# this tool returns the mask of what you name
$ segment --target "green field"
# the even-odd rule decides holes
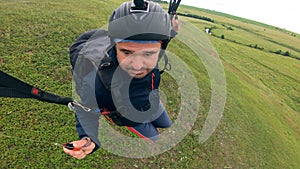
[[[180,6],[179,11],[185,13],[191,13],[212,18],[214,23],[192,18],[180,17],[180,19],[191,22],[204,33],[206,28],[212,28],[212,34],[207,36],[217,51],[223,64],[226,76],[227,92],[226,104],[222,119],[212,136],[204,144],[199,144],[199,135],[201,131],[209,110],[211,95],[210,80],[204,64],[190,49],[175,38],[168,50],[178,55],[190,68],[197,80],[201,102],[200,108],[196,122],[192,129],[184,139],[170,150],[162,154],[148,158],[135,159],[118,156],[106,150],[101,149],[84,159],[77,160],[63,153],[62,149],[53,145],[54,142],[62,142],[72,141],[77,139],[74,114],[65,107],[28,99],[18,99],[0,98],[0,147],[2,152],[0,156],[0,168],[141,168],[196,168],[212,168],[217,169],[230,168],[297,169],[300,165],[300,35],[267,25],[210,11],[184,6]],[[32,1],[0,0],[0,70],[10,74],[44,90],[65,96],[72,97],[72,78],[69,62],[68,49],[77,36],[86,31],[99,28],[107,24],[111,11],[124,1],[118,0],[104,0],[100,1],[90,0],[51,0]],[[179,107],[180,99],[177,93],[178,86],[174,85],[174,79],[167,75],[162,75],[161,88],[164,92],[168,100],[166,107],[175,121]],[[290,52],[289,57],[273,53],[279,50]],[[263,49],[254,48],[255,44]]]

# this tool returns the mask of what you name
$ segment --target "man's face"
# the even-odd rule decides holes
[[[122,69],[128,73],[131,76],[135,78],[142,78],[144,77],[150,72],[154,69],[157,63],[160,51],[161,45],[162,44],[158,42],[156,43],[148,43],[148,44],[129,42],[120,42],[116,44],[117,58],[120,65]]]

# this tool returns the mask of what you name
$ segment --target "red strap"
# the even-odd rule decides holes
[[[107,108],[104,108],[101,112],[102,115],[105,115],[110,114],[110,110],[109,112]]]
[[[154,83],[155,75],[156,74],[152,73],[152,90],[156,89],[155,88]]]
[[[101,113],[107,121],[113,124],[114,123],[112,119],[107,116],[107,114],[110,114],[110,110],[109,112],[105,107]]]
[[[151,139],[143,135],[132,127],[126,126],[127,129],[136,134],[141,138],[150,142],[153,142]]]

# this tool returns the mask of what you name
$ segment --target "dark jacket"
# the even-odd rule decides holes
[[[77,122],[76,127],[80,139],[85,136],[91,137],[93,141],[97,144],[97,149],[100,145],[100,143],[97,136],[98,135],[99,119],[101,112],[105,109],[112,112],[117,110],[116,106],[114,102],[112,91],[106,87],[107,82],[103,82],[100,77],[98,71],[95,78],[91,77],[87,77],[86,81],[90,81],[90,83],[94,83],[94,93],[91,93],[91,91],[86,91],[93,89],[93,85],[87,85],[87,89],[82,89],[86,94],[85,102],[93,102],[93,96],[95,96],[98,108],[96,114],[95,112],[89,113],[84,112],[81,110],[76,111],[76,118]],[[143,78],[139,79],[133,78],[129,84],[129,92],[125,89],[127,85],[119,85],[121,91],[125,91],[121,95],[116,97],[122,97],[128,93],[129,98],[126,96],[120,100],[129,100],[130,102],[123,103],[125,107],[131,107],[125,104],[130,103],[136,110],[141,112],[149,110],[151,104],[149,98],[151,92],[156,90],[157,94],[156,95],[157,97],[154,102],[159,103],[158,89],[160,81],[160,71],[156,68]],[[116,58],[116,53],[113,47],[108,53],[114,64],[114,68],[109,70],[115,71],[119,64]],[[127,123],[129,120],[121,115],[118,119],[126,125],[131,125]],[[129,76],[127,72],[121,70],[121,76],[124,77]],[[96,75],[93,72],[91,76]],[[129,112],[135,112],[133,111],[127,110]],[[91,79],[95,79],[94,81]],[[145,122],[147,121],[145,118]]]

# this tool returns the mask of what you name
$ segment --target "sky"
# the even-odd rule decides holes
[[[181,0],[182,4],[203,8],[217,11],[248,19],[264,23],[281,28],[300,34],[300,22],[299,1],[295,0],[278,0],[274,1],[254,0]]]

